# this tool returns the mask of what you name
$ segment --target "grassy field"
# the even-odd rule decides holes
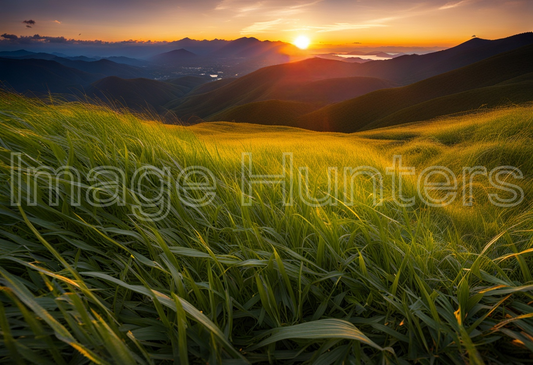
[[[50,364],[150,364],[159,363],[202,364],[279,363],[356,364],[520,364],[533,362],[533,213],[531,209],[533,162],[533,107],[518,107],[354,134],[317,133],[286,127],[223,123],[202,124],[188,128],[163,125],[94,105],[36,101],[10,94],[0,94],[0,284],[0,362]],[[510,209],[493,206],[487,198],[493,189],[484,178],[476,179],[472,208],[457,202],[447,206],[429,207],[417,199],[413,207],[402,208],[392,201],[392,176],[385,173],[395,155],[403,155],[403,163],[419,171],[431,165],[445,165],[461,179],[464,166],[516,166],[524,173],[524,179],[515,181],[525,193],[524,203]],[[129,182],[135,169],[149,165],[168,169],[174,177],[189,166],[202,166],[212,171],[216,180],[216,196],[210,205],[190,208],[172,193],[167,217],[156,221],[144,221],[132,212],[141,195],[152,198],[158,194],[159,181],[145,178],[140,191],[126,184],[98,191],[103,198],[119,191],[124,204],[97,208],[87,202],[88,171],[101,165],[120,168]],[[313,207],[296,198],[292,206],[283,206],[282,185],[254,185],[252,206],[241,205],[241,153],[252,152],[255,174],[282,174],[282,153],[294,152],[294,165],[309,167],[309,184],[290,184],[296,196],[307,192],[319,198],[328,190],[327,167],[371,166],[384,174],[384,198],[375,205],[372,179],[356,178],[353,198],[333,200],[327,206]],[[12,152],[20,152],[27,166],[69,167],[82,173],[81,206],[68,204],[77,193],[65,175],[59,178],[59,206],[50,205],[46,179],[24,166],[21,171],[31,185],[15,186],[12,175],[20,170],[11,166]],[[37,205],[22,200],[19,207],[10,204],[11,197],[33,185],[38,185]],[[406,178],[405,195],[416,194],[416,176]],[[110,176],[99,176],[99,183],[110,182]],[[342,193],[344,180],[338,182]]]

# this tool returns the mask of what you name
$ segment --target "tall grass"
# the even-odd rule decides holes
[[[227,123],[202,124],[191,128],[167,126],[93,105],[36,101],[10,94],[0,94],[0,216],[1,333],[0,360],[5,363],[72,364],[238,363],[401,364],[504,364],[533,362],[533,279],[531,275],[533,244],[531,201],[533,163],[532,108],[517,108],[353,135],[323,134],[281,127],[238,126]],[[24,161],[32,166],[70,166],[85,174],[95,166],[115,166],[125,171],[128,182],[136,168],[149,165],[169,169],[174,177],[187,166],[203,166],[214,172],[217,183],[215,202],[200,208],[191,208],[172,195],[170,214],[155,223],[139,220],[131,211],[139,194],[156,195],[157,182],[146,180],[142,192],[120,185],[126,204],[97,209],[84,200],[78,208],[69,204],[74,190],[66,179],[60,183],[60,205],[50,207],[46,180],[30,175],[29,181],[39,186],[38,205],[11,206],[11,152],[22,152]],[[487,184],[480,180],[475,191],[476,205],[429,208],[418,202],[413,208],[400,208],[390,199],[391,179],[384,174],[394,154],[403,154],[406,163],[420,169],[435,164],[447,166],[460,176],[462,166],[519,166],[526,178],[520,183],[527,200],[516,208],[495,208],[486,200]],[[282,152],[294,152],[294,165],[310,167],[309,191],[319,197],[327,188],[326,167],[374,166],[385,175],[384,202],[375,206],[371,180],[357,179],[353,202],[314,208],[296,199],[292,206],[283,206],[281,185],[254,185],[253,206],[241,206],[241,152],[253,152],[255,174],[280,174]],[[415,178],[407,180],[407,192],[415,192]],[[300,185],[291,186],[298,197]]]

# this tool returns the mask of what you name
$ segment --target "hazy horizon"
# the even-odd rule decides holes
[[[223,39],[230,40],[245,37],[255,37],[260,40],[281,41],[291,43],[300,35],[310,38],[310,50],[368,47],[446,48],[463,42],[474,35],[487,39],[495,39],[532,30],[530,24],[530,15],[533,10],[533,3],[523,0],[511,0],[497,1],[490,0],[426,1],[410,0],[394,1],[387,0],[371,1],[318,0],[309,2],[296,0],[287,1],[271,0],[254,2],[238,0],[205,0],[192,3],[183,1],[173,2],[162,0],[156,2],[130,1],[103,2],[99,0],[88,3],[73,1],[42,2],[35,0],[25,0],[17,2],[2,2],[3,11],[0,15],[0,34],[5,35],[0,45],[5,46],[9,38],[27,39],[35,37],[52,42],[94,42],[98,40],[109,43],[140,42],[170,42],[188,37],[192,39]]]

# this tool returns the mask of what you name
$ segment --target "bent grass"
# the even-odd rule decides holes
[[[532,108],[513,108],[349,135],[318,133],[288,128],[223,123],[203,124],[188,128],[143,121],[134,115],[82,103],[42,102],[11,94],[0,94],[0,216],[0,298],[0,361],[5,363],[76,364],[234,363],[403,364],[504,364],[533,362],[533,279],[531,275],[533,244],[531,201],[533,163]],[[38,205],[11,206],[11,152],[22,152],[24,161],[34,166],[70,166],[85,174],[95,166],[117,166],[130,178],[136,168],[149,165],[169,169],[174,177],[187,166],[205,166],[215,174],[217,185],[215,202],[200,208],[190,208],[172,195],[170,214],[158,222],[139,221],[131,211],[137,195],[156,195],[157,186],[147,180],[141,193],[125,185],[118,188],[126,197],[125,205],[95,208],[82,199],[81,207],[70,206],[72,190],[65,180],[60,185],[60,205],[49,206],[45,179],[32,179],[39,187]],[[460,177],[462,166],[519,166],[526,178],[520,183],[527,199],[516,208],[495,208],[486,199],[488,184],[478,180],[473,208],[457,204],[433,208],[419,204],[403,209],[390,200],[391,180],[385,174],[394,154],[403,154],[406,163],[420,170],[431,165],[446,165]],[[281,174],[281,153],[294,152],[295,166],[309,166],[311,195],[321,196],[327,189],[326,171],[328,166],[373,166],[385,175],[385,198],[382,205],[374,206],[370,179],[356,179],[354,201],[313,208],[296,199],[292,206],[283,206],[281,186],[255,184],[252,207],[241,206],[240,164],[241,152],[252,152],[257,174]],[[407,178],[406,193],[415,193],[416,178]],[[297,197],[300,186],[292,186]]]

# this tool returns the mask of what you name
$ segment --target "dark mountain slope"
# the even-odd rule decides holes
[[[222,112],[209,119],[212,121],[229,121],[241,123],[251,123],[269,125],[286,125],[290,126],[298,117],[307,113],[312,110],[312,106],[306,103],[291,101],[270,100],[258,102],[250,103],[232,108]]]
[[[309,82],[297,83],[289,85],[280,85],[272,89],[264,98],[271,99],[289,100],[313,103],[317,105],[325,105],[342,101],[356,97],[377,90],[398,86],[391,82],[377,78],[365,77],[348,77],[344,78],[335,78]]]
[[[185,99],[183,103],[174,109],[177,114],[187,118],[194,116],[207,118],[226,109],[252,102],[267,100],[290,100],[312,102],[318,102],[322,105],[343,100],[382,88],[383,87],[369,87],[366,91],[356,83],[351,85],[349,81],[324,83],[324,88],[329,88],[329,92],[303,87],[304,84],[322,79],[361,77],[371,77],[383,80],[391,80],[399,85],[404,85],[469,65],[495,55],[533,43],[533,33],[525,33],[498,40],[484,40],[476,38],[452,48],[438,52],[424,55],[408,55],[385,61],[375,61],[359,64],[316,58],[303,61],[266,67],[202,95],[191,95]],[[264,43],[251,38],[244,38],[230,43],[218,52],[222,54],[231,48],[235,52],[246,50],[251,54],[258,43],[264,48]],[[389,83],[386,87],[390,87],[394,84]]]
[[[213,91],[227,85],[236,80],[236,78],[227,78],[219,80],[218,80],[206,83],[201,85],[190,92],[189,95],[194,95],[206,93]]]
[[[147,65],[147,61],[141,60],[139,59],[122,56],[112,56],[110,57],[106,57],[105,59],[112,61],[116,63],[123,64],[140,67]]]
[[[183,97],[188,92],[178,85],[154,80],[140,78],[136,79],[124,79],[116,77],[107,77],[93,83],[87,90],[87,95],[93,98],[97,98],[107,102],[115,102],[121,105],[137,110],[149,110],[158,112],[162,112],[166,111],[165,104],[177,98]]]
[[[182,87],[188,92],[206,83],[210,82],[211,78],[209,77],[186,76],[185,76],[174,79],[166,80],[164,82],[168,83]]]
[[[65,66],[86,72],[106,76],[116,76],[124,78],[135,78],[148,76],[147,71],[139,67],[119,63],[106,59],[97,60],[88,58],[83,56],[75,57],[62,57],[48,53],[38,53],[21,50],[20,51],[8,52],[0,52],[1,56],[0,57],[17,59],[22,60],[33,59],[37,59],[55,61]]]
[[[418,104],[434,99],[475,89],[488,87],[529,74],[533,71],[533,46],[527,46],[519,49],[501,54],[469,66],[427,79],[404,87],[380,90],[349,100],[340,103],[327,106],[314,112],[299,118],[297,122],[298,126],[314,130],[352,132],[373,126],[381,125],[380,120],[386,118],[403,109],[413,107]],[[433,116],[449,114],[458,111],[454,105],[441,105],[434,111]],[[408,121],[427,119],[427,113],[423,116],[418,116],[411,111],[408,120],[396,120],[395,124]],[[498,97],[504,98],[505,94],[495,96],[491,100]],[[388,124],[393,123],[389,118]],[[501,91],[505,89],[496,89]]]
[[[0,51],[0,57],[5,58],[14,58],[35,54],[35,52],[32,52],[22,49],[14,51]]]
[[[487,58],[525,46],[533,44],[533,32],[515,35],[510,37],[494,40],[487,40],[476,38],[470,40],[455,47],[441,51],[422,55],[407,55],[384,61],[375,61],[358,65],[357,76],[371,76],[395,81],[405,85],[478,62]]]
[[[401,110],[366,126],[362,129],[371,129],[411,122],[422,121],[449,114],[472,111],[482,108],[491,108],[533,101],[533,78],[532,80],[512,83],[506,82],[491,86],[466,91],[433,99]]]
[[[159,54],[151,58],[151,61],[157,64],[164,65],[175,65],[188,64],[194,62],[198,57],[197,55],[185,49],[179,49],[164,53]]]
[[[283,90],[288,87],[296,87],[293,85],[302,85],[309,82],[332,78],[353,77],[355,72],[353,65],[346,62],[314,58],[303,61],[272,66],[263,68],[210,92],[192,96],[186,99],[183,104],[174,110],[177,115],[185,117],[196,116],[204,118],[217,113],[225,109],[252,102],[270,99],[280,99],[275,96],[276,90]]]
[[[68,67],[54,61],[35,59],[4,59],[0,58],[0,82],[2,82],[8,87],[22,93],[31,92],[38,94],[42,94],[50,92],[55,93],[69,93],[75,90],[79,90],[102,77],[102,75],[92,74]]]
[[[218,58],[251,58],[264,57],[270,55],[287,53],[290,52],[295,51],[294,46],[283,42],[261,41],[252,37],[250,38],[244,37],[230,42],[226,45],[211,54],[211,57]]]
[[[52,59],[68,67],[74,68],[85,72],[107,76],[115,76],[123,78],[138,78],[147,76],[147,72],[140,68],[128,65],[118,63],[105,59],[90,62],[78,60],[71,60],[57,57]]]
[[[255,123],[280,124],[287,123],[295,118],[319,108],[324,105],[341,101],[359,96],[375,90],[395,86],[390,82],[374,78],[353,77],[349,78],[338,78],[277,86],[273,87],[263,98],[273,102],[261,101],[249,103],[231,108],[211,116],[208,120],[219,121],[225,121],[234,120],[238,122]],[[259,111],[265,112],[263,117]],[[281,110],[274,109],[281,108]]]

